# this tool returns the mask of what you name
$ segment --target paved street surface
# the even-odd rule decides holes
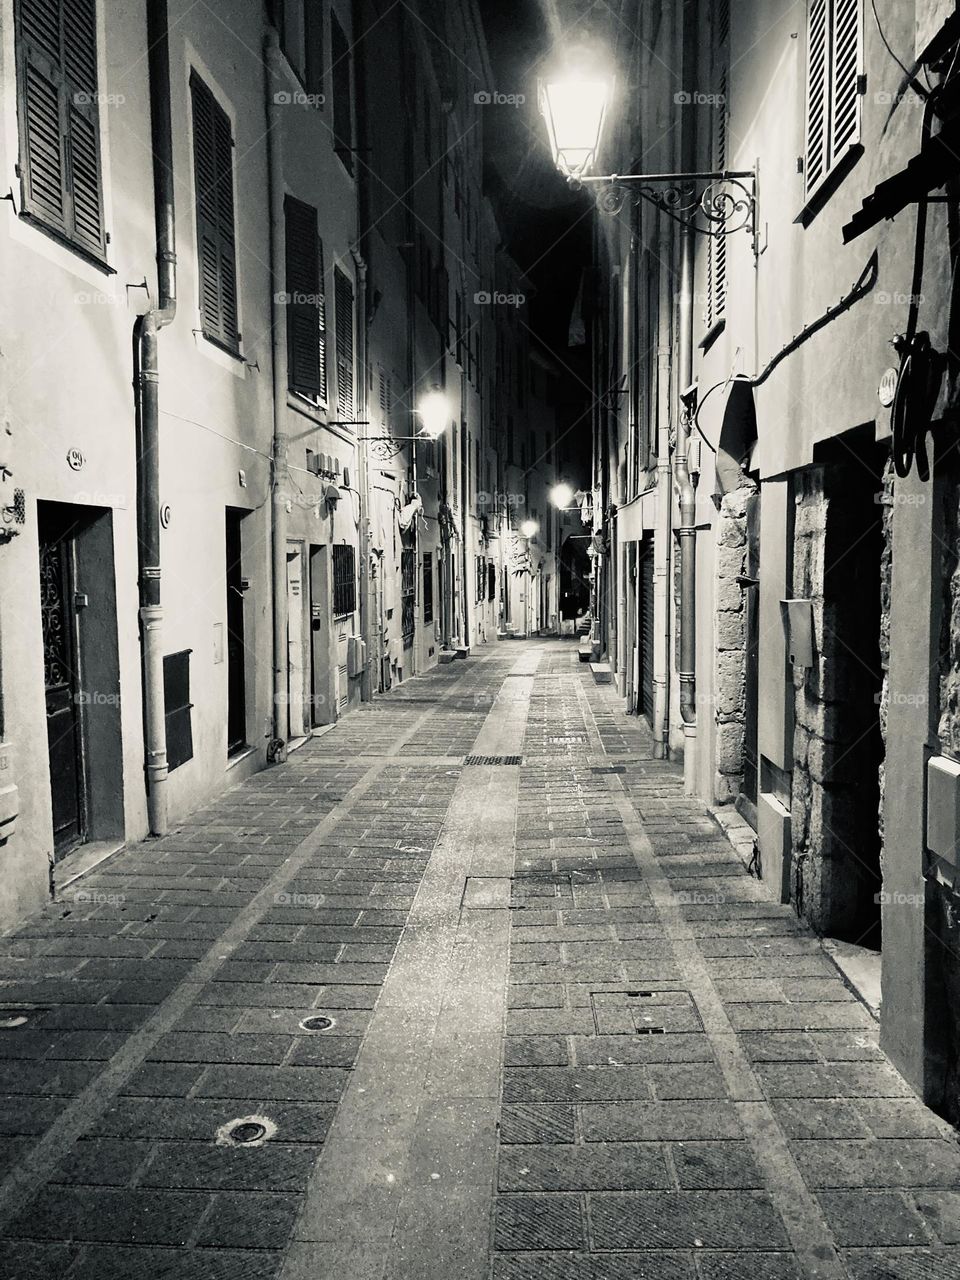
[[[649,736],[592,677],[569,642],[503,643],[409,683],[209,805],[167,838],[127,849],[0,945],[0,1173],[0,1278],[56,1280],[268,1280],[640,1280],[922,1280],[960,1276],[960,1154],[954,1133],[923,1108],[878,1051],[876,1025],[789,909],[769,904],[709,815],[684,798],[677,766],[652,760]]]

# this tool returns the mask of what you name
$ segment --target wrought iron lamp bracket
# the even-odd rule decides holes
[[[705,173],[643,174],[585,176],[578,182],[598,188],[597,202],[604,212],[618,214],[629,200],[633,205],[644,199],[680,224],[698,233],[715,236],[728,235],[743,229],[747,230],[753,241],[755,253],[757,242],[757,180],[755,171],[720,171]]]
[[[397,457],[402,451],[405,444],[413,442],[425,443],[430,441],[434,438],[425,434],[413,436],[363,436],[356,439],[371,445],[370,452],[373,457],[382,461],[388,461]]]

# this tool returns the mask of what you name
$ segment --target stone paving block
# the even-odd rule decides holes
[[[150,1244],[180,1244],[189,1237],[209,1204],[209,1197],[201,1193],[165,1192],[131,1189],[117,1190],[58,1186],[44,1188],[5,1230],[10,1237],[19,1238]]]
[[[321,1148],[304,1145],[287,1147],[274,1139],[261,1146],[228,1146],[173,1142],[160,1143],[140,1176],[139,1185],[149,1188],[181,1190],[244,1190],[297,1192],[303,1190]]]
[[[0,1241],[0,1280],[54,1280],[60,1280],[81,1252],[81,1246],[76,1244],[40,1244],[28,1242]]]
[[[770,1101],[773,1112],[788,1139],[823,1139],[870,1138],[871,1131],[852,1103],[840,1100],[818,1099],[814,1106],[805,1098],[775,1098]]]
[[[681,1189],[762,1189],[765,1185],[764,1177],[748,1144],[733,1140],[714,1142],[669,1142],[665,1148],[673,1162]]]
[[[507,1017],[507,1034],[513,1036],[556,1035],[590,1035],[595,1031],[593,1015],[588,1009],[558,1009],[524,1008],[509,1010]]]
[[[852,1280],[954,1280],[960,1268],[960,1249],[948,1247],[931,1249],[899,1249],[895,1251],[866,1249],[860,1250],[845,1250],[841,1256],[844,1265]]]
[[[522,1008],[563,1008],[565,1001],[564,996],[565,990],[562,984],[554,983],[511,985],[508,995],[508,1005],[509,1009]]]
[[[615,1068],[601,1069],[579,1068],[508,1068],[503,1073],[503,1098],[505,1102],[583,1102],[595,1100],[630,1099],[648,1099],[653,1096],[648,1076],[642,1068]]]
[[[751,1063],[780,1062],[804,1062],[819,1063],[820,1054],[810,1034],[805,1032],[792,1031],[790,1032],[741,1032],[738,1038],[742,1049]]]
[[[121,1098],[100,1117],[94,1127],[98,1136],[149,1139],[157,1141],[179,1139],[212,1142],[218,1130],[230,1120],[253,1114],[265,1115],[277,1125],[277,1140],[286,1143],[321,1143],[328,1132],[335,1108],[334,1103],[315,1103],[266,1101],[256,1095],[246,1098],[193,1098],[157,1099]]]
[[[883,1139],[879,1140],[824,1141],[818,1140],[794,1143],[791,1149],[805,1180],[812,1188],[864,1188],[931,1187],[960,1188],[960,1154],[955,1145],[936,1139]]]
[[[675,1063],[668,1065],[650,1065],[647,1070],[656,1098],[662,1100],[685,1099],[721,1098],[727,1097],[727,1085],[719,1068],[707,1063],[686,1064]]]
[[[925,1190],[913,1196],[913,1203],[925,1221],[928,1227],[943,1244],[952,1245],[960,1245],[960,1191]]]
[[[333,1068],[230,1066],[212,1066],[205,1069],[196,1089],[197,1096],[218,1098],[258,1096],[265,1100],[280,1100],[316,1102],[337,1101],[347,1084],[348,1071]]]
[[[692,1258],[680,1253],[606,1253],[602,1254],[570,1253],[532,1253],[500,1254],[494,1257],[493,1280],[695,1280]]]
[[[593,1065],[604,1066],[613,1062],[622,1065],[628,1063],[682,1063],[713,1062],[713,1051],[708,1037],[701,1033],[668,1033],[660,1035],[640,1035],[634,1034],[611,1036],[575,1037],[573,1041],[577,1062],[585,1066]]]
[[[241,1250],[186,1248],[124,1248],[92,1246],[85,1249],[71,1273],[71,1280],[128,1280],[132,1277],[147,1277],[151,1280],[267,1280],[274,1280],[280,1269],[282,1255],[265,1250]]]
[[[495,1236],[494,1240],[495,1248],[506,1251],[545,1249],[578,1250],[584,1247],[584,1229],[582,1205],[579,1197],[570,1195],[543,1196],[530,1194],[500,1196],[497,1201]]]
[[[594,1194],[589,1197],[589,1215],[593,1242],[596,1249],[675,1249],[710,1248],[770,1249],[788,1247],[786,1230],[768,1195],[758,1192],[699,1191],[695,1192],[654,1192],[615,1196]]]
[[[159,1063],[146,1063],[133,1073],[120,1090],[121,1095],[133,1097],[184,1097],[193,1089],[203,1073],[204,1068],[201,1064]]]
[[[672,1177],[660,1145],[656,1143],[612,1143],[583,1146],[566,1146],[558,1145],[505,1147],[501,1149],[499,1164],[499,1189],[503,1192],[534,1191],[563,1191],[665,1189],[672,1186]]]
[[[566,1038],[560,1036],[538,1035],[522,1036],[510,1035],[504,1041],[504,1063],[508,1066],[569,1066],[569,1056]]]
[[[786,1253],[702,1253],[697,1251],[696,1259],[700,1280],[802,1280],[802,1273],[794,1254]]]
[[[818,1199],[836,1243],[841,1247],[874,1246],[916,1246],[931,1243],[930,1236],[919,1215],[902,1195],[882,1192],[840,1191],[819,1192]]]
[[[177,1031],[162,1037],[150,1052],[148,1061],[176,1063],[183,1062],[254,1064],[279,1064],[288,1054],[294,1042],[293,1037],[249,1034],[237,1036],[215,1033]]]
[[[558,1104],[504,1104],[500,1113],[500,1141],[505,1144],[550,1143],[572,1143],[575,1136],[575,1119],[573,1106]]]
[[[727,1014],[735,1031],[767,1030],[800,1030],[869,1028],[874,1025],[870,1014],[858,1001],[850,1004],[805,1002],[794,1004],[730,1004]]]
[[[299,1196],[248,1192],[243,1194],[221,1193],[216,1196],[195,1237],[195,1244],[223,1249],[248,1249],[254,1245],[257,1249],[282,1250],[286,1244],[301,1202]]]
[[[51,1181],[57,1183],[123,1187],[136,1181],[137,1171],[146,1161],[151,1152],[150,1143],[106,1138],[87,1138],[76,1143],[54,1172]]]
[[[490,1184],[490,1159],[496,1143],[497,1109],[495,1101],[486,1099],[432,1099],[422,1104],[417,1115],[415,1133],[404,1175],[405,1180],[416,1185],[450,1187],[479,1186],[488,1192]]]
[[[726,1102],[654,1102],[632,1101],[628,1102],[591,1103],[583,1105],[581,1112],[584,1137],[587,1142],[632,1141],[675,1141],[743,1138],[742,1128],[732,1105]]]

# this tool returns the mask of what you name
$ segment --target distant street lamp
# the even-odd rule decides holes
[[[542,78],[538,87],[539,108],[544,118],[553,160],[559,171],[575,186],[590,184],[600,187],[599,204],[605,212],[618,213],[628,198],[635,203],[643,198],[687,228],[717,237],[744,228],[749,230],[757,253],[756,223],[756,179],[754,171],[685,172],[662,174],[593,175],[589,173],[597,163],[614,90],[614,76],[593,64],[571,60],[559,72]],[[692,109],[684,94],[676,96],[680,109]]]
[[[522,522],[520,526],[520,532],[523,537],[528,540],[535,536],[540,527],[536,520],[529,519]]]
[[[560,510],[563,510],[571,508],[575,494],[573,488],[565,482],[560,482],[552,487],[549,493],[549,499],[553,506]]]

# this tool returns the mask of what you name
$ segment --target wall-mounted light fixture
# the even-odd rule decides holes
[[[745,227],[752,236],[756,253],[756,173],[752,170],[723,170],[687,173],[594,175],[590,172],[597,163],[607,118],[614,100],[616,78],[592,58],[577,52],[568,56],[557,70],[538,81],[538,104],[545,121],[554,164],[573,186],[592,185],[600,188],[598,200],[603,211],[617,214],[628,199],[635,203],[642,198],[691,230],[712,235],[726,235]]]
[[[431,391],[424,395],[417,407],[416,411],[422,422],[422,430],[416,435],[405,436],[383,435],[357,437],[361,441],[371,443],[374,447],[372,451],[380,460],[387,460],[399,454],[404,443],[415,442],[435,442],[449,426],[452,420],[452,409],[449,399],[439,386],[435,386]]]

